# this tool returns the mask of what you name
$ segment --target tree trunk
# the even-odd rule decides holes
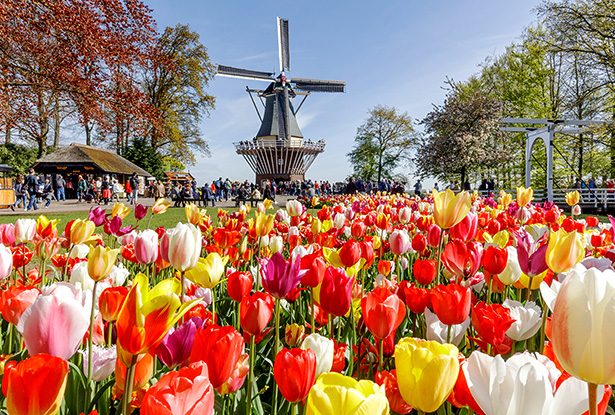
[[[46,106],[43,98],[42,93],[39,93],[38,100],[39,127],[40,132],[37,140],[38,142],[38,153],[37,157],[40,158],[47,154],[47,137],[49,129],[49,119]]]
[[[90,126],[89,121],[86,119],[85,118],[84,125],[86,136],[86,145],[89,146],[91,145],[91,132],[93,128],[94,127]]]
[[[60,133],[60,115],[59,100],[57,96],[57,94],[55,98],[54,109],[54,139],[53,148],[56,149],[59,147]]]
[[[464,187],[466,179],[466,168],[464,165],[461,170],[461,183],[460,188],[463,189],[464,189]]]
[[[579,134],[579,144],[578,151],[579,149],[578,155],[579,159],[578,160],[578,174],[581,179],[583,175],[583,162],[584,164],[583,155],[584,149],[583,134]]]
[[[5,133],[5,144],[10,144],[11,142],[11,130],[10,125],[7,121],[7,127]]]

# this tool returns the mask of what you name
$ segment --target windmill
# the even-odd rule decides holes
[[[289,29],[288,20],[277,17],[278,33],[279,73],[249,70],[222,65],[218,65],[217,74],[223,76],[269,82],[268,88],[261,90],[246,88],[262,124],[255,137],[250,141],[242,141],[234,143],[237,154],[242,155],[256,174],[256,182],[259,183],[263,180],[288,181],[303,180],[306,172],[318,154],[322,153],[326,144],[325,140],[313,141],[304,139],[297,122],[296,115],[306,98],[313,92],[321,92],[340,93],[345,91],[345,82],[289,77],[290,68]],[[292,103],[292,99],[298,96],[304,96],[296,111]],[[262,115],[252,94],[259,98],[264,108]]]

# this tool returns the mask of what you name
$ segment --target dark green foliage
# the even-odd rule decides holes
[[[0,164],[5,164],[14,168],[15,174],[19,173],[23,173],[36,161],[38,149],[35,147],[31,147],[23,145],[18,145],[10,143],[6,144],[0,145]]]
[[[122,156],[150,173],[158,179],[164,179],[164,165],[162,157],[158,155],[155,149],[143,138],[135,138]]]

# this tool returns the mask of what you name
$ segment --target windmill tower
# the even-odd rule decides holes
[[[277,17],[278,29],[279,74],[272,72],[263,72],[218,65],[217,74],[223,76],[270,82],[266,89],[261,90],[246,88],[261,122],[260,129],[252,140],[234,143],[237,154],[242,155],[256,174],[256,182],[259,183],[263,180],[288,181],[303,180],[306,172],[314,161],[317,155],[323,152],[326,144],[324,140],[314,141],[304,138],[297,123],[296,115],[306,98],[313,92],[345,92],[345,82],[289,77],[290,68],[289,31],[288,20]],[[291,100],[299,96],[303,97],[298,107],[294,108]],[[264,108],[262,115],[253,96],[258,97]]]

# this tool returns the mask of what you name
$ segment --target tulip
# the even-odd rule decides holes
[[[472,325],[482,340],[492,345],[496,346],[502,344],[505,339],[507,330],[512,326],[514,320],[510,315],[510,310],[499,304],[487,304],[484,302],[480,302],[472,309]]]
[[[109,287],[104,289],[99,296],[99,310],[102,316],[105,321],[113,322],[117,320],[121,308],[128,294],[128,289],[125,287],[119,286],[121,287]]]
[[[478,219],[478,215],[472,212],[470,212],[465,216],[466,217],[454,226],[450,228],[450,235],[452,239],[457,239],[467,243],[468,242],[475,239],[477,233]]]
[[[552,232],[549,241],[546,253],[545,260],[550,269],[555,273],[560,273],[566,271],[579,262],[585,257],[585,250],[583,236],[575,231],[568,233],[561,227],[557,232]]]
[[[255,231],[257,236],[260,237],[264,236],[270,233],[273,228],[275,216],[273,215],[261,213],[257,213],[255,217],[254,226]]]
[[[582,212],[581,207],[578,205],[574,205],[571,210],[571,214],[574,216],[579,216]]]
[[[294,216],[298,216],[302,215],[304,211],[304,207],[300,201],[296,200],[288,200],[286,204],[286,210],[291,217]]]
[[[386,288],[377,288],[361,299],[361,307],[366,325],[375,338],[382,340],[394,333],[405,318],[405,309],[404,305],[397,295],[393,294]]]
[[[9,248],[4,245],[0,244],[0,280],[3,280],[10,276],[13,266],[13,253]]]
[[[427,239],[425,235],[421,233],[416,233],[418,234],[415,234],[412,240],[411,246],[414,251],[421,253],[426,249],[427,245]],[[438,236],[438,243],[439,241],[439,234]]]
[[[59,219],[51,220],[47,219],[44,215],[40,215],[36,222],[36,233],[42,238],[46,238],[54,234],[57,225],[60,221]],[[57,232],[56,235],[57,237]]]
[[[595,268],[586,269],[582,266],[577,266],[570,271],[557,295],[552,318],[551,337],[555,354],[564,369],[570,374],[591,384],[615,384],[615,357],[611,347],[615,338],[615,272],[611,270],[600,271]]]
[[[465,191],[455,195],[453,191],[448,189],[444,192],[439,192],[435,189],[432,195],[434,203],[433,208],[434,212],[433,213],[435,222],[441,229],[449,229],[463,220],[470,210],[471,206],[471,198],[469,193]]]
[[[382,415],[389,414],[389,404],[384,390],[372,381],[366,380],[358,381],[350,377],[335,373],[329,373],[318,377],[307,398],[306,415],[350,415],[359,414]]]
[[[129,215],[130,211],[130,207],[126,206],[122,203],[116,202],[112,208],[112,211],[111,216],[114,217],[118,216],[121,220],[125,218]]]
[[[9,224],[0,224],[0,244],[7,246],[12,246],[15,242],[15,225],[11,223]]]
[[[377,372],[375,375],[375,380],[378,385],[384,386],[385,391],[391,410],[400,414],[408,414],[413,408],[404,401],[400,394],[397,380],[396,369],[389,372],[385,371]]]
[[[342,247],[338,253],[341,261],[344,267],[348,268],[353,266],[358,263],[361,258],[361,247],[360,243],[353,239],[349,239]]]
[[[103,381],[109,378],[115,369],[117,357],[116,345],[114,345],[109,348],[102,347],[97,345],[92,345],[92,360],[93,364],[92,373],[92,379],[97,382]],[[88,353],[81,351],[83,358],[83,367],[84,373],[88,373],[89,368]]]
[[[274,364],[273,375],[282,395],[288,402],[295,403],[301,401],[306,398],[311,388],[315,381],[316,361],[316,354],[310,349],[305,350],[297,349],[289,350],[285,348],[277,354]]]
[[[275,253],[269,260],[265,259],[261,261],[261,275],[263,288],[274,297],[278,299],[284,298],[286,295],[297,287],[304,273],[300,271],[300,259],[295,260],[291,259],[286,261],[281,253]]]
[[[426,336],[427,340],[435,341],[442,344],[449,343],[458,346],[464,338],[471,321],[470,316],[461,324],[453,325],[449,326],[444,324],[439,320],[436,314],[432,313],[429,309],[425,309],[425,322],[427,331]],[[449,328],[450,326],[450,335],[449,332]]]
[[[197,331],[202,325],[202,320],[197,317],[193,317],[182,324],[175,330],[172,326],[156,349],[156,355],[164,365],[171,369],[183,364],[190,356],[193,346],[194,339]]]
[[[441,228],[436,224],[432,224],[427,228],[426,242],[429,247],[434,248],[438,248],[440,245],[440,240],[443,236],[443,232]]]
[[[37,354],[18,363],[14,361],[8,362],[5,367],[2,383],[2,390],[6,400],[6,408],[9,415],[28,415],[55,414],[59,412],[67,382],[69,366],[65,360],[45,354]]]
[[[583,393],[583,383],[574,378],[566,379],[554,393],[556,381],[560,374],[553,363],[546,357],[529,353],[517,354],[505,361],[500,356],[492,357],[476,350],[469,358],[463,368],[469,389],[477,403],[486,415],[506,415],[529,414],[562,415],[580,414],[588,405],[587,397]]]
[[[271,319],[273,314],[274,300],[269,294],[261,292],[255,292],[254,294],[245,296],[242,300],[240,306],[240,323],[243,330],[247,333],[253,336],[260,335]]]
[[[167,231],[168,239],[168,260],[175,269],[182,273],[195,267],[200,256],[202,244],[200,231],[192,224],[186,224],[178,223],[174,229]],[[161,247],[161,253],[165,252]],[[163,253],[163,259],[165,259]]]
[[[354,278],[349,277],[343,268],[338,268],[328,267],[325,272],[325,276],[321,284],[320,293],[320,304],[324,311],[335,316],[342,316],[346,314],[350,308],[351,304],[351,300],[352,288],[354,284]]]
[[[195,267],[186,272],[186,278],[201,287],[212,289],[219,283],[224,271],[225,266],[228,260],[228,257],[221,258],[219,254],[214,252],[209,254],[206,258],[199,258]]]
[[[294,347],[303,339],[305,332],[305,328],[303,325],[299,325],[296,323],[291,324],[286,324],[285,335],[285,341],[289,346]]]
[[[394,261],[382,260],[378,261],[378,273],[384,276],[388,276],[393,269],[394,271]]]
[[[334,341],[323,336],[314,333],[305,337],[299,347],[304,350],[311,349],[314,353],[316,357],[316,378],[319,378],[321,374],[330,372],[333,364],[334,350]]]
[[[423,285],[428,285],[432,283],[435,278],[437,270],[437,265],[434,259],[429,259],[427,260],[416,260],[413,266],[413,274],[418,284]]]
[[[91,248],[88,257],[87,267],[90,278],[97,282],[107,278],[111,271],[116,259],[119,249],[110,249],[99,245],[94,248]]]
[[[237,392],[242,386],[248,373],[250,368],[249,361],[249,354],[243,354],[238,361],[229,379],[221,386],[215,390],[222,395],[226,395],[228,394]]]
[[[510,310],[510,317],[515,320],[506,333],[507,336],[516,341],[523,341],[534,336],[541,327],[542,319],[541,314],[541,309],[534,302],[529,301],[524,305],[517,301],[506,299],[502,305]]]
[[[135,236],[134,245],[134,249],[137,262],[141,264],[149,264],[156,261],[158,254],[158,234],[154,230],[146,229]]]
[[[492,275],[498,275],[503,272],[506,267],[508,263],[508,251],[499,247],[491,245],[492,246],[488,246],[484,253],[482,261],[483,265],[483,269],[488,273]]]
[[[399,210],[398,214],[399,220],[401,223],[406,224],[410,222],[412,215],[412,209],[408,207],[404,207]]]
[[[573,192],[568,192],[566,195],[566,203],[571,207],[578,204],[580,199],[580,195],[578,191],[571,191]]]
[[[13,286],[15,285],[9,287],[0,294],[0,309],[5,320],[14,325],[17,325],[20,318],[26,309],[33,304],[36,299],[40,294],[40,290],[36,287],[32,286]]]
[[[99,206],[95,207],[92,206],[88,214],[88,220],[93,221],[96,227],[97,227],[103,224],[107,221],[106,209],[103,208]]]
[[[523,231],[514,234],[517,242],[517,256],[521,270],[525,274],[531,277],[538,275],[545,271],[548,267],[546,261],[546,252],[549,246],[545,245],[540,246],[541,240],[535,241],[533,237],[527,231]]]
[[[171,203],[170,201],[167,201],[163,198],[158,198],[155,203],[150,207],[151,211],[153,215],[160,214],[166,212]]]
[[[364,237],[365,235],[366,230],[366,226],[364,222],[360,221],[354,221],[351,226],[351,233],[352,237],[356,239],[360,239]]]
[[[431,303],[431,294],[429,290],[417,287],[414,283],[410,283],[407,281],[402,281],[400,285],[400,293],[398,293],[408,308],[413,312],[417,314],[422,314]]]
[[[78,220],[73,221],[69,229],[69,234],[67,236],[71,244],[75,245],[83,243],[89,239],[92,235],[96,227],[94,223],[88,220],[76,219]]]
[[[27,348],[30,354],[45,353],[68,360],[77,351],[90,324],[91,297],[84,294],[81,290],[67,283],[57,283],[45,288],[41,295],[37,297],[30,307],[25,310],[18,321],[17,329],[23,337]]]
[[[464,288],[457,284],[449,284],[448,286],[440,285],[434,288],[431,292],[431,304],[434,311],[442,323],[448,325],[454,325],[463,323],[470,314],[471,306],[471,293],[469,288]]]
[[[243,353],[244,346],[244,342],[242,337],[236,329],[231,326],[227,326],[221,327],[215,324],[196,332],[190,357],[191,362],[203,361],[207,364],[211,383],[216,388],[224,384],[230,377],[240,357]]]
[[[190,302],[181,305],[178,295],[181,289],[179,281],[175,279],[163,280],[150,290],[147,278],[144,274],[139,274],[133,279],[133,284],[121,309],[116,322],[117,334],[117,343],[127,354],[138,355],[153,351],[163,339],[169,329],[196,303]],[[131,364],[126,355],[120,354],[125,364]]]
[[[116,388],[120,396],[124,394],[124,387],[129,386],[131,391],[139,391],[145,387],[153,375],[154,362],[155,356],[149,353],[148,353],[139,356],[134,367],[134,377],[132,385],[126,385],[126,378],[127,368],[120,357],[116,359],[115,374],[115,381],[114,391]],[[118,357],[125,355],[121,348],[117,346]]]
[[[530,203],[533,197],[533,190],[530,188],[526,188],[522,186],[517,188],[517,203],[520,207],[524,207]]]
[[[450,394],[456,382],[459,370],[458,356],[459,352],[457,348],[450,344],[441,344],[431,341],[418,342],[411,338],[402,338],[395,348],[395,364],[397,372],[397,378],[400,392],[405,402],[413,407],[425,412],[435,412],[442,404]]]
[[[253,285],[253,280],[252,276],[250,272],[245,272],[235,271],[228,275],[227,288],[229,296],[236,302],[240,302],[251,292]]]
[[[480,268],[484,250],[482,244],[476,241],[471,241],[466,244],[459,240],[451,240],[445,247],[441,257],[442,262],[447,269],[456,276],[462,278],[471,278]]]
[[[214,413],[215,396],[214,389],[208,377],[208,366],[203,362],[195,362],[177,371],[168,372],[145,393],[141,410],[142,415],[166,414],[171,415],[179,414],[192,415],[210,415]]]
[[[39,259],[44,262],[50,259],[55,256],[58,252],[60,247],[61,241],[57,238],[44,238],[39,240],[35,242],[35,246],[34,251]],[[45,272],[42,269],[41,272]]]
[[[36,233],[37,222],[33,219],[27,219],[23,218],[21,219],[17,219],[14,230],[15,232],[15,241],[21,243],[27,243],[33,240],[34,236]]]
[[[410,249],[411,245],[410,238],[405,230],[396,230],[390,235],[389,240],[391,252],[395,255],[402,255],[406,253]]]
[[[316,252],[317,253],[308,254],[301,258],[301,269],[306,271],[301,280],[302,285],[313,288],[317,287],[322,281],[324,277],[326,269],[326,264],[324,259],[320,253]]]

